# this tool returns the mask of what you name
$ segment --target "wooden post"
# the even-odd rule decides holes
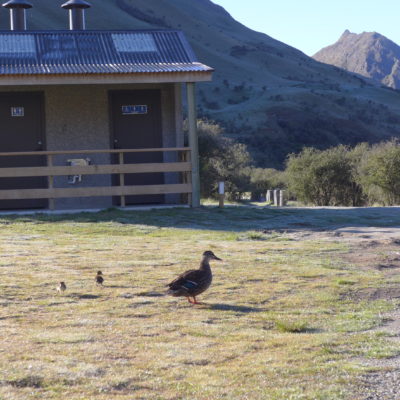
[[[199,164],[198,138],[197,131],[196,101],[195,98],[195,82],[186,82],[187,94],[188,117],[189,133],[189,146],[191,149],[192,175],[192,201],[191,203],[192,207],[200,207],[200,187]]]
[[[54,187],[54,176],[50,175],[48,181],[48,185],[49,189],[53,189]],[[53,165],[53,156],[50,154],[48,154],[47,157],[47,165],[50,167],[54,166]],[[54,210],[55,208],[55,202],[54,198],[49,198],[49,208],[50,210]]]
[[[219,207],[222,208],[224,207],[225,191],[225,187],[224,182],[219,182],[218,186],[219,190]]]
[[[185,150],[182,155],[182,161],[191,163],[191,157],[190,150]],[[190,171],[183,173],[183,183],[191,183],[192,178],[191,173]],[[192,202],[192,193],[186,193],[188,194],[184,194],[186,201],[189,206],[191,206]]]
[[[267,190],[266,197],[266,201],[267,203],[271,203],[271,195],[272,191],[271,190]]]
[[[120,198],[121,207],[125,207],[126,205],[125,195],[121,195]],[[119,152],[119,164],[124,164],[124,156],[123,152]],[[124,178],[124,174],[122,173],[120,173],[120,185],[122,188],[125,184]]]

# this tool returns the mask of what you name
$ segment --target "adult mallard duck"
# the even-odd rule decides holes
[[[212,279],[212,273],[209,262],[211,260],[216,260],[223,261],[211,251],[205,251],[203,254],[199,269],[195,270],[189,270],[183,273],[167,285],[169,287],[168,294],[177,297],[181,296],[186,297],[191,304],[202,304],[196,301],[196,296],[204,292],[211,285]]]

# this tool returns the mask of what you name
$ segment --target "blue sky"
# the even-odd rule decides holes
[[[265,33],[274,38],[299,49],[308,55],[312,55],[320,49],[336,42],[342,33],[347,29],[355,33],[375,31],[385,36],[400,45],[400,0],[266,0],[212,0],[213,2],[222,6],[237,20],[252,29]]]

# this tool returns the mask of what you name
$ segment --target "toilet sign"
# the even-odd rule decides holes
[[[147,105],[123,105],[122,108],[122,115],[132,115],[143,114],[147,114],[148,110],[148,109]]]
[[[11,107],[11,116],[14,117],[23,117],[24,115],[24,107]]]

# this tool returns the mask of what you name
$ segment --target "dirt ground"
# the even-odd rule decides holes
[[[374,289],[368,288],[346,294],[353,300],[365,301],[382,300],[396,301],[400,299],[400,240],[400,227],[344,227],[340,228],[323,229],[314,231],[306,230],[299,230],[287,231],[288,235],[294,239],[306,238],[320,240],[343,240],[349,244],[351,251],[344,256],[347,261],[356,266],[363,269],[377,269],[383,272],[387,283],[387,287]],[[400,400],[400,356],[391,358],[375,359],[357,359],[356,362],[367,368],[369,372],[362,376],[358,385],[358,391],[354,395],[354,400]],[[374,330],[390,334],[390,340],[400,347],[400,308],[384,315],[385,324]]]

